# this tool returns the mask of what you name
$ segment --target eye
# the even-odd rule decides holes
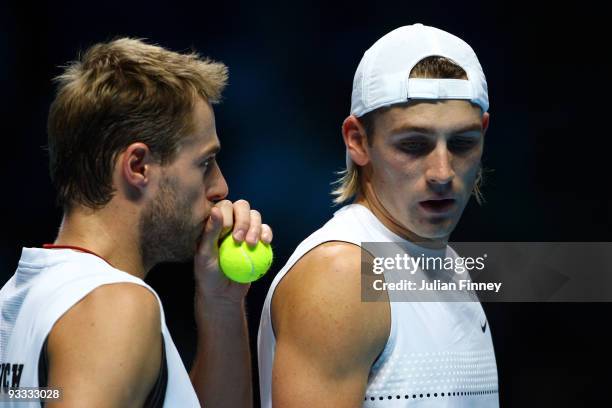
[[[472,137],[453,137],[448,143],[449,149],[458,152],[463,152],[467,151],[471,149],[477,145],[479,141],[479,139]]]
[[[404,139],[400,141],[397,145],[398,148],[403,151],[410,154],[417,154],[426,153],[431,147],[431,143],[427,139],[423,138],[410,138],[408,139]]]
[[[209,169],[210,169],[212,162],[215,159],[213,158],[208,158],[200,163],[199,167],[200,167],[204,175],[205,174],[206,174]]]

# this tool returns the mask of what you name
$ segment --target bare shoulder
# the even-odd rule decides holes
[[[276,289],[273,299],[273,304],[292,300],[297,298],[310,303],[311,295],[317,297],[334,295],[332,297],[349,298],[355,301],[354,292],[360,285],[360,250],[358,246],[347,243],[334,241],[322,244],[314,248],[297,261],[283,278]]]
[[[100,286],[88,294],[64,314],[56,323],[51,333],[52,337],[58,338],[67,333],[72,337],[78,337],[81,332],[86,332],[83,327],[91,327],[91,330],[99,330],[107,326],[112,326],[114,334],[119,334],[122,329],[130,329],[136,338],[139,331],[161,330],[160,311],[157,299],[153,293],[143,286],[131,283],[114,283]],[[77,329],[76,333],[69,333],[73,327]]]
[[[363,302],[361,296],[361,247],[343,242],[328,242],[318,246],[306,254],[296,263],[278,285],[272,301],[272,314],[274,327],[277,338],[282,341],[283,335],[301,346],[311,347],[311,350],[320,350],[329,358],[330,352],[339,356],[360,355],[371,363],[386,344],[390,327],[390,312],[388,302]]]
[[[343,280],[346,285],[352,285],[359,284],[361,248],[350,243],[333,241],[324,243],[314,248],[303,256],[300,260],[296,262],[287,274],[281,281],[277,290],[281,292],[292,289],[298,279],[300,283],[298,286],[302,286],[307,282],[317,285],[326,286],[325,281],[338,283]]]
[[[67,311],[55,324],[48,337],[48,350],[50,363],[49,376],[49,385],[63,386],[64,389],[79,390],[77,396],[66,392],[65,402],[84,403],[83,397],[87,396],[87,403],[96,403],[102,400],[121,406],[143,402],[158,375],[161,364],[161,321],[159,304],[154,294],[143,286],[131,283],[116,283],[98,287]]]

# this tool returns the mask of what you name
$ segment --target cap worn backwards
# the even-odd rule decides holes
[[[421,24],[416,24],[397,28],[381,38],[365,52],[356,71],[353,84],[351,108],[351,114],[359,117],[378,108],[404,102],[413,99],[465,99],[480,106],[483,112],[487,112],[489,105],[486,78],[476,55],[470,46],[459,38],[442,30]],[[409,78],[409,74],[416,64],[429,56],[439,56],[447,58],[462,68],[467,73],[467,79]]]

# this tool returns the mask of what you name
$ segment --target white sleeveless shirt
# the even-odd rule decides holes
[[[363,404],[363,408],[386,407],[392,408],[407,407],[450,407],[454,408],[499,407],[497,370],[492,340],[484,312],[479,302],[408,302],[390,301],[391,321],[390,333],[383,351],[371,368]],[[361,246],[362,242],[401,242],[418,250],[428,251],[401,238],[388,229],[364,206],[353,203],[338,210],[332,219],[302,242],[272,282],[263,307],[258,336],[258,352],[261,404],[262,408],[272,408],[272,370],[276,341],[272,326],[271,313],[272,298],[277,285],[299,259],[316,246],[329,241],[342,241]],[[457,256],[451,248],[447,246],[446,254]]]
[[[161,330],[164,340],[168,374],[164,403],[164,407],[201,407],[185,367],[176,348],[166,325],[162,304],[154,290],[142,280],[127,273],[114,268],[97,256],[68,249],[56,249],[24,248],[16,272],[0,291],[0,363],[4,369],[2,375],[4,382],[9,387],[38,387],[38,364],[42,346],[56,321],[74,305],[99,286],[106,284],[125,282],[141,285],[151,291],[158,299],[161,316]],[[30,407],[40,407],[40,403],[8,402],[3,398],[2,406],[21,408]]]

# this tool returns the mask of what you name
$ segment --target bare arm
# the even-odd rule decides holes
[[[201,404],[206,407],[218,407],[239,408],[252,406],[252,394],[251,361],[245,312],[245,297],[250,286],[229,281],[219,269],[217,242],[219,237],[231,229],[235,237],[238,230],[245,230],[246,236],[241,239],[253,244],[260,240],[270,243],[272,239],[272,231],[266,224],[262,225],[259,213],[252,211],[246,201],[240,200],[233,204],[226,200],[219,203],[213,210],[205,228],[204,236],[195,259],[195,275],[196,287],[195,314],[198,331],[197,352],[190,374],[191,379]]]
[[[74,306],[56,322],[48,338],[49,376],[48,387],[60,387],[64,390],[62,402],[48,403],[49,408],[92,407],[137,407],[143,405],[160,372],[162,348],[160,314],[158,301],[148,289],[135,284],[121,283],[100,286]]]
[[[272,317],[277,340],[272,377],[272,397],[274,406],[296,408],[317,406],[362,407],[370,367],[383,349],[388,337],[390,325],[390,316],[388,302],[361,302],[360,264],[360,248],[347,243],[326,243],[316,248],[304,256],[283,279],[276,290],[272,303]]]
[[[244,302],[232,304],[207,303],[202,296],[196,295],[196,308],[202,311],[196,315],[198,329],[197,352],[190,374],[194,386],[201,402],[204,407],[252,407],[252,388],[250,356],[247,325],[244,308]]]

